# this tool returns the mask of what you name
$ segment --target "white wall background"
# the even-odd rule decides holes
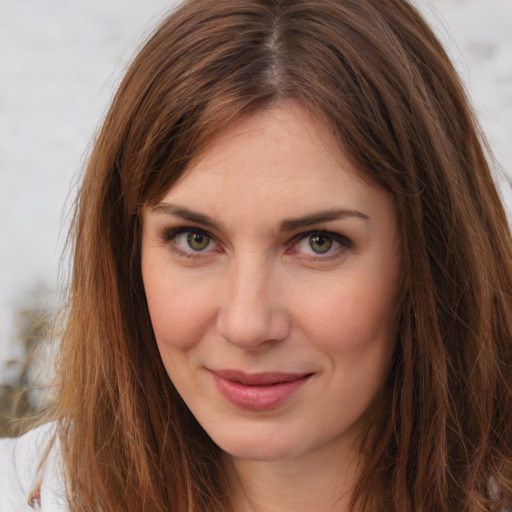
[[[12,381],[19,371],[18,359],[22,356],[16,322],[18,311],[42,300],[51,306],[51,290],[56,290],[58,262],[65,238],[67,225],[64,213],[70,210],[72,195],[67,197],[79,172],[90,140],[103,115],[124,68],[140,44],[165,12],[175,4],[174,0],[0,0],[0,384]],[[512,0],[416,0],[417,5],[426,13],[449,50],[467,86],[488,137],[503,168],[512,175]],[[512,212],[512,189],[503,181],[501,185],[508,207]]]

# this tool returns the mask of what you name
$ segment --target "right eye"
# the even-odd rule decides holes
[[[182,253],[185,255],[192,255],[195,253],[207,253],[218,249],[217,245],[214,241],[212,236],[207,232],[197,228],[181,227],[167,231],[164,238],[170,243],[173,250],[178,253]]]

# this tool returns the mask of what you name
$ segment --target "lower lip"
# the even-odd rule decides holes
[[[274,408],[282,404],[294,395],[306,382],[312,375],[308,375],[291,381],[282,382],[270,385],[245,385],[239,382],[228,380],[214,373],[213,377],[218,388],[222,395],[233,405],[240,408],[252,410],[264,410]]]

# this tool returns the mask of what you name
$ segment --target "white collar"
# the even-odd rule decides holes
[[[69,512],[66,494],[66,488],[61,459],[58,439],[51,445],[45,465],[41,468],[41,463],[56,432],[56,423],[49,423],[33,429],[18,439],[0,439],[0,512],[33,512],[37,510],[44,512]]]

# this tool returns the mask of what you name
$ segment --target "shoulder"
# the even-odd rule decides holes
[[[0,512],[19,512],[39,510],[41,511],[68,512],[64,478],[62,470],[58,440],[50,445],[56,431],[56,423],[48,423],[32,430],[19,438],[9,439],[0,439]],[[48,454],[45,465],[41,467],[41,461]]]

